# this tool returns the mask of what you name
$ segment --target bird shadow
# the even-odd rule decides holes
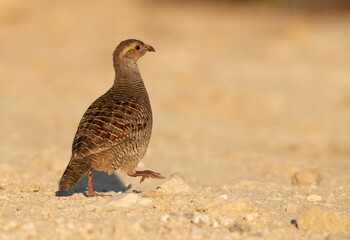
[[[124,192],[128,191],[131,187],[131,183],[127,186],[124,185],[124,184],[115,173],[114,173],[110,175],[107,173],[102,171],[98,171],[94,170],[93,177],[94,181],[93,183],[95,192],[108,192],[112,191],[117,192]],[[87,197],[87,195],[88,175],[86,173],[80,180],[78,183],[72,190],[68,191],[56,191],[55,195],[59,197],[62,197],[71,196],[76,193],[82,193],[83,195]]]

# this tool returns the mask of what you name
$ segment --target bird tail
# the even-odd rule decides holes
[[[88,172],[91,166],[91,161],[83,161],[86,159],[76,159],[72,158],[69,163],[61,178],[59,185],[59,191],[68,191],[70,190],[78,183],[82,176]]]

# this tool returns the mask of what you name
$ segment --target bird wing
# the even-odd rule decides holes
[[[117,101],[108,95],[106,96],[103,95],[90,106],[82,118],[78,128],[73,142],[72,149],[73,158],[78,159],[84,158],[84,157],[104,151],[116,145],[120,144],[126,140],[131,138],[135,128],[133,122],[134,114],[125,107],[126,103],[125,101]]]

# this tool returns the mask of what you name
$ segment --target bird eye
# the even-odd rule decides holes
[[[138,45],[136,46],[135,47],[136,50],[140,50],[140,46]]]

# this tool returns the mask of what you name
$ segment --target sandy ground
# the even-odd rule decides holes
[[[306,14],[256,8],[235,7],[227,5],[178,5],[148,1],[108,1],[98,4],[94,1],[59,1],[0,1],[0,107],[1,111],[0,140],[0,239],[278,239],[350,239],[350,16],[339,14]],[[118,42],[128,38],[136,38],[154,46],[157,51],[142,58],[139,65],[150,96],[154,114],[154,130],[147,155],[139,165],[139,169],[149,169],[161,172],[167,180],[147,180],[142,184],[120,172],[109,176],[102,172],[95,174],[96,190],[111,195],[107,197],[87,198],[84,189],[87,179],[83,178],[70,197],[56,197],[58,182],[69,160],[72,140],[80,118],[90,103],[107,90],[113,82],[112,53]]]

